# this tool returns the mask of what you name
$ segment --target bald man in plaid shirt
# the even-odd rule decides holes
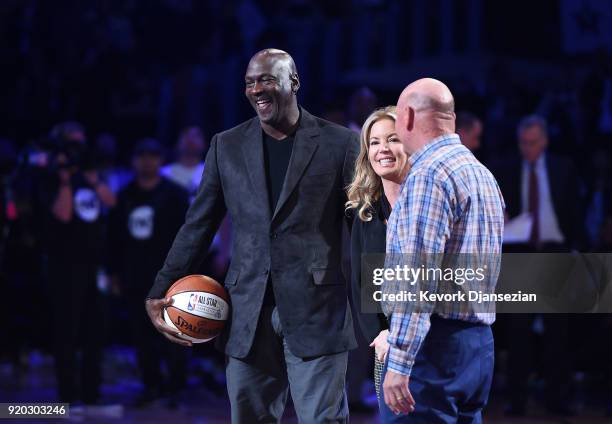
[[[459,255],[488,258],[487,277],[479,288],[493,294],[499,271],[504,219],[504,201],[494,177],[462,144],[455,132],[454,99],[449,89],[439,81],[427,78],[415,81],[403,91],[398,101],[396,131],[410,157],[411,168],[389,219],[387,231],[387,268],[394,268],[398,257],[415,268],[423,264],[441,266],[456,259]],[[383,422],[475,422],[482,422],[482,411],[487,401],[493,374],[493,339],[490,327],[495,318],[495,313],[484,313],[469,302],[434,302],[422,304],[416,309],[408,302],[387,302],[383,307],[390,321],[389,345],[383,387],[384,397],[380,406]],[[433,293],[446,293],[449,283],[426,282],[425,287]],[[391,292],[402,286],[384,281],[383,291]]]

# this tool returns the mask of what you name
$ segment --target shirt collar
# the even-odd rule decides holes
[[[410,169],[412,170],[416,166],[418,166],[418,162],[432,155],[439,149],[444,146],[454,144],[462,144],[458,135],[453,133],[454,134],[445,134],[436,138],[432,140],[420,149],[415,152],[411,155],[409,159]]]
[[[535,169],[537,170],[544,169],[545,165],[546,156],[546,152],[543,152],[537,160],[536,159],[535,165]],[[523,160],[523,167],[528,170],[529,170],[529,163],[525,160]]]

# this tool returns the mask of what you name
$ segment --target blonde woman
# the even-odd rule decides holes
[[[362,128],[360,138],[360,151],[355,164],[354,178],[348,189],[347,209],[352,209],[354,216],[351,238],[352,292],[358,320],[363,335],[375,349],[375,379],[376,391],[380,400],[381,375],[388,348],[387,338],[389,325],[384,314],[364,313],[361,306],[361,254],[385,254],[385,248],[387,219],[398,196],[400,187],[408,172],[408,157],[401,142],[395,132],[395,106],[388,106],[373,112],[366,120]]]

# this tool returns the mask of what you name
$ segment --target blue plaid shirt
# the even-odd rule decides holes
[[[394,268],[392,257],[437,253],[439,257],[444,258],[451,254],[491,254],[499,256],[501,252],[504,220],[504,201],[497,183],[493,176],[460,141],[458,135],[451,134],[437,137],[410,157],[411,170],[401,188],[399,195],[388,222],[386,251],[387,255],[386,268]],[[409,303],[383,308],[390,318],[388,369],[403,375],[410,375],[418,351],[429,330],[431,313],[447,318],[490,324],[495,320],[495,313],[476,313],[464,304],[446,302],[434,305],[431,312],[411,312]],[[499,272],[499,267],[492,269],[485,289],[493,293]]]

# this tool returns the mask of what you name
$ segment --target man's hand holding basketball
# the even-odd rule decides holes
[[[192,342],[178,337],[180,332],[166,324],[163,318],[163,312],[165,307],[171,306],[173,302],[173,298],[166,298],[162,299],[147,299],[145,302],[145,307],[148,315],[152,323],[157,330],[169,340],[183,346],[192,346]]]

